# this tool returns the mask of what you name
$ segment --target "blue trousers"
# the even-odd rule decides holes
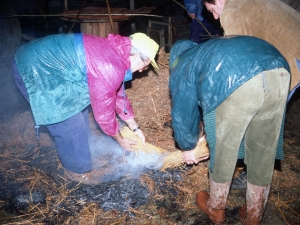
[[[199,44],[209,40],[208,34],[200,23],[195,19],[194,18],[191,22],[190,32],[190,36],[189,38],[190,40]],[[202,22],[201,20],[202,23],[209,32],[213,35],[218,35],[222,36],[222,29],[214,26],[215,25],[211,23],[205,18],[204,17]]]
[[[89,138],[90,128],[88,113],[88,107],[80,112],[69,118],[61,122],[55,124],[47,125],[46,126],[50,132],[54,139],[57,149],[59,158],[62,164],[67,170],[78,173],[82,174],[88,172],[92,169],[92,163],[90,150],[88,138]],[[15,83],[18,88],[27,101],[30,103],[29,98],[26,87],[14,61],[12,64],[12,76]]]

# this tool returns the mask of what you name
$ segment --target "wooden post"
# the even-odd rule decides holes
[[[68,10],[68,0],[64,0],[65,10],[66,13]]]
[[[131,29],[133,34],[136,30],[136,25],[133,21],[131,24]],[[130,0],[130,9],[134,9],[134,0]]]
[[[94,22],[92,23],[80,23],[80,29],[82,33],[90,34],[101,37],[107,37],[107,35],[113,32],[111,28],[111,26],[110,22],[97,22],[99,23]],[[113,22],[113,27],[117,34],[119,30],[119,23],[117,22]]]

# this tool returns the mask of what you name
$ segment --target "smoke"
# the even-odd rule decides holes
[[[93,170],[100,174],[99,178],[102,182],[115,181],[125,177],[137,179],[144,171],[149,169],[154,170],[158,170],[163,164],[163,159],[161,154],[155,152],[153,153],[149,153],[142,151],[134,152],[130,152],[125,150],[112,138],[103,134],[104,135],[98,136],[90,136],[90,149],[93,165]]]

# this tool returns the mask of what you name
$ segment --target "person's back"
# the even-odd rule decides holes
[[[172,48],[170,54],[170,60],[171,74],[169,83],[172,97],[172,104],[174,104],[172,111],[172,116],[177,115],[182,116],[182,112],[187,116],[183,119],[172,120],[172,126],[175,134],[175,138],[180,147],[190,149],[195,147],[197,140],[189,137],[198,137],[199,131],[194,125],[199,115],[193,111],[198,105],[202,108],[203,116],[205,116],[215,109],[230,95],[243,84],[261,72],[283,67],[288,70],[288,64],[277,49],[265,41],[254,37],[244,36],[229,36],[223,37],[215,38],[199,45],[187,40],[182,40],[175,43]],[[181,129],[186,126],[186,135],[178,138],[176,131]]]
[[[254,36],[263,39],[272,44],[282,53],[289,63],[292,76],[290,90],[300,82],[300,72],[297,66],[295,59],[296,58],[300,59],[300,13],[295,10],[286,4],[278,0],[270,0],[266,1],[256,0],[227,0],[220,18],[222,26],[226,35],[245,35]]]

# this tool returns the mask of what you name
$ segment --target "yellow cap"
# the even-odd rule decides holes
[[[158,69],[158,67],[154,59],[159,48],[159,45],[152,39],[145,34],[143,33],[135,33],[130,36],[130,37],[132,45],[133,46],[137,49],[144,55],[148,57],[151,61],[151,63],[154,67]]]

